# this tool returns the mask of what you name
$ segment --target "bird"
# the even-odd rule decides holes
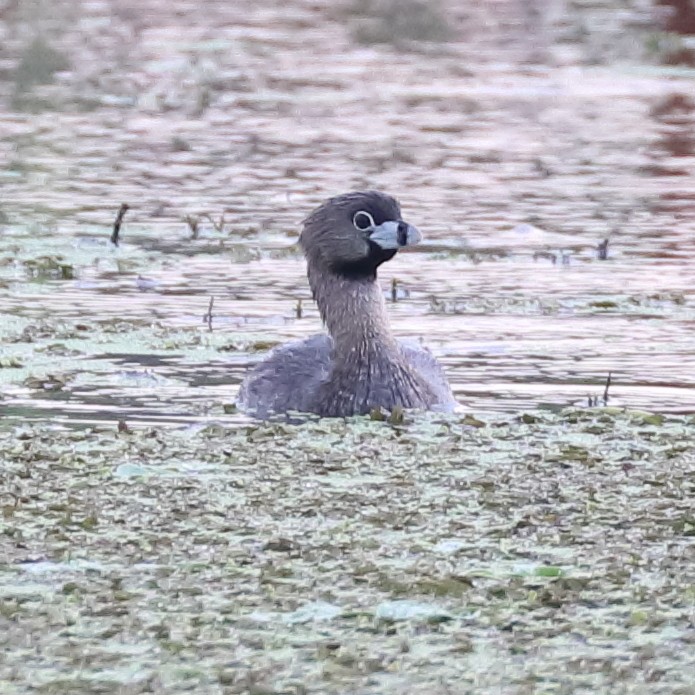
[[[327,332],[278,346],[249,372],[240,387],[237,403],[239,410],[254,418],[264,420],[298,412],[336,419],[368,414],[378,409],[393,412],[398,409],[453,411],[457,405],[442,367],[429,350],[414,342],[396,340],[389,326],[384,296],[377,278],[378,267],[395,256],[398,250],[418,244],[423,239],[420,230],[403,220],[398,200],[385,193],[370,190],[343,194],[327,199],[304,220],[299,242],[306,259],[308,283]]]

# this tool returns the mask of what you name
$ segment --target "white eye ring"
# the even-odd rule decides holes
[[[354,214],[353,219],[353,224],[356,229],[360,231],[366,231],[376,226],[373,218],[371,214],[365,211],[359,211]]]

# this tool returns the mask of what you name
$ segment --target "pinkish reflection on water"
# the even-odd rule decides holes
[[[396,278],[400,300],[390,306],[393,326],[398,335],[423,337],[445,364],[459,400],[472,410],[514,410],[579,402],[601,393],[608,372],[612,372],[611,403],[674,412],[695,412],[695,165],[692,75],[653,69],[641,54],[614,54],[626,33],[641,41],[635,18],[610,6],[543,13],[536,27],[521,3],[504,0],[464,11],[450,3],[455,41],[416,51],[354,42],[346,19],[330,4],[309,2],[207,3],[205,14],[179,0],[125,8],[125,3],[83,5],[73,24],[50,20],[55,43],[70,59],[72,68],[38,91],[36,112],[0,110],[1,183],[0,304],[7,320],[1,336],[7,368],[0,370],[5,412],[13,417],[176,421],[239,417],[222,413],[245,370],[271,345],[321,329],[304,280],[303,262],[292,247],[301,218],[317,202],[340,191],[369,187],[385,189],[401,198],[406,216],[426,232],[426,245],[387,264],[382,274],[385,292]],[[95,240],[107,240],[114,214],[124,200],[131,205],[118,252]],[[24,45],[21,31],[7,31],[0,55],[10,65],[16,65]],[[53,393],[31,379],[58,372],[68,380]],[[191,240],[186,217],[199,219],[199,238]],[[212,334],[202,319],[214,296]],[[607,239],[608,261],[597,260],[597,245]],[[572,30],[589,22],[598,27],[586,36]],[[4,105],[10,102],[12,84],[0,84]]]

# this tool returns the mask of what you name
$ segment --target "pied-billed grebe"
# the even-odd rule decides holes
[[[239,407],[256,418],[264,419],[273,415],[296,411],[327,417],[341,417],[367,413],[376,408],[391,410],[395,408],[452,411],[456,405],[442,368],[428,350],[395,340],[389,328],[384,298],[377,277],[377,267],[393,257],[400,248],[417,244],[422,238],[419,230],[402,220],[399,204],[391,196],[374,191],[345,194],[331,198],[311,213],[304,223],[300,243],[307,260],[309,284],[329,335],[319,335],[285,344],[275,349],[253,369],[242,384],[239,395]]]

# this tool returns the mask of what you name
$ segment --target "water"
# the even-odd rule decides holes
[[[633,47],[645,40],[631,17],[602,4],[586,16],[547,14],[536,41],[528,39],[521,4],[505,3],[510,21],[490,23],[481,7],[459,18],[462,41],[416,52],[355,45],[330,6],[298,1],[287,7],[257,2],[250,11],[232,3],[215,5],[214,18],[176,2],[139,16],[110,17],[102,4],[92,3],[75,26],[59,26],[58,46],[72,57],[73,69],[42,92],[52,107],[36,113],[1,111],[0,267],[1,349],[0,404],[6,419],[83,423],[106,421],[189,423],[214,419],[243,422],[228,406],[246,370],[274,344],[321,330],[295,243],[301,218],[323,198],[353,188],[381,188],[401,198],[405,218],[423,229],[427,243],[385,265],[380,276],[388,299],[395,278],[398,300],[389,306],[393,328],[400,337],[421,337],[444,362],[458,401],[472,411],[514,411],[586,402],[602,394],[610,372],[609,404],[676,413],[695,412],[695,164],[693,70],[660,68]],[[119,250],[107,245],[111,225],[121,202],[129,202]],[[567,28],[588,17],[603,28],[572,38]],[[192,240],[186,216],[199,218],[199,238]],[[608,260],[598,260],[597,246],[608,238]],[[7,51],[20,50],[20,39],[8,37]],[[204,319],[213,297],[211,329]]]

